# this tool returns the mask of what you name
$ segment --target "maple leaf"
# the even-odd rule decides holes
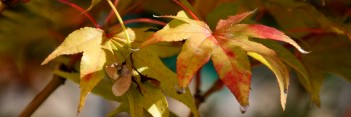
[[[81,92],[80,101],[78,109],[79,113],[83,107],[86,97],[93,88],[102,80],[105,75],[103,70],[105,63],[110,60],[114,58],[107,58],[107,52],[106,48],[111,48],[109,43],[103,42],[103,31],[95,28],[86,27],[75,31],[70,34],[59,47],[50,54],[42,63],[42,65],[46,64],[53,59],[61,55],[67,55],[79,53],[83,52],[83,55],[81,59],[80,70],[80,84]]]
[[[142,95],[134,88],[133,88],[127,92],[126,91],[126,95],[116,97],[110,89],[114,84],[107,80],[102,80],[93,90],[92,92],[101,96],[107,99],[117,101],[122,104],[117,108],[108,114],[107,116],[110,117],[121,112],[129,112],[131,116],[138,117],[143,115],[143,111],[146,110],[152,115],[154,116],[158,116],[167,117],[169,113],[167,100],[160,89],[151,85],[150,83],[146,82],[141,84],[145,89],[147,93],[143,93],[143,95]],[[75,73],[70,73],[58,70],[55,70],[54,73],[59,76],[66,78],[73,81],[77,83],[79,83],[79,74]]]
[[[165,42],[161,42],[141,49],[139,51],[133,52],[132,57],[133,65],[136,70],[141,74],[148,77],[158,80],[160,83],[160,87],[164,95],[167,95],[183,103],[190,108],[194,116],[199,116],[198,111],[195,105],[195,102],[188,88],[184,89],[187,91],[185,94],[178,94],[176,91],[176,86],[178,82],[177,79],[177,75],[171,70],[163,64],[160,58],[173,56],[179,53],[181,49],[182,43],[172,42],[173,43]],[[148,32],[144,32],[148,29],[144,28],[140,28],[138,29],[133,29],[136,35],[134,36],[136,37],[132,44],[132,48],[137,48],[141,46],[139,45],[154,33]]]
[[[329,32],[341,35],[345,35],[349,37],[350,40],[351,38],[350,33],[347,29],[348,26],[345,26],[345,24],[340,24],[336,23],[335,19],[339,19],[334,17],[331,19],[325,15],[327,14],[325,13],[324,13],[316,8],[312,5],[307,3],[294,1],[270,1],[269,4],[265,4],[265,8],[266,7],[268,12],[270,12],[280,26],[285,30],[291,35],[297,37],[301,37],[306,35],[310,33],[314,33]]]
[[[308,38],[307,42],[310,46],[313,52],[309,54],[305,55],[301,55],[301,61],[305,66],[311,78],[311,89],[306,88],[311,94],[312,100],[316,105],[320,107],[321,105],[319,94],[323,82],[326,77],[325,74],[330,73],[340,76],[351,83],[351,69],[350,71],[351,63],[350,61],[351,57],[349,51],[351,48],[351,44],[347,37],[333,34],[328,34],[324,35],[320,35],[315,37]]]
[[[159,46],[148,46],[151,48],[145,48],[133,54],[133,60],[131,58],[130,54],[130,49],[127,45],[124,33],[122,32],[115,35],[109,39],[105,39],[103,32],[99,29],[86,27],[71,33],[61,45],[44,60],[43,64],[45,64],[58,56],[83,52],[80,75],[78,80],[76,75],[59,71],[54,72],[58,75],[72,80],[76,82],[80,82],[81,90],[81,98],[78,112],[82,109],[87,94],[94,89],[94,92],[107,98],[119,101],[123,105],[118,108],[129,108],[131,116],[142,116],[143,110],[147,110],[151,114],[155,116],[168,116],[169,112],[167,102],[164,96],[166,94],[186,104],[193,111],[194,115],[198,115],[194,101],[188,99],[192,99],[190,92],[186,94],[180,95],[175,92],[176,76],[173,72],[163,65],[159,57],[168,57],[179,53],[181,45],[180,43],[160,43]],[[127,29],[127,31],[131,40],[133,47],[138,47],[139,45],[150,33],[135,29],[138,34],[145,34],[141,36],[136,34],[135,31],[131,29]],[[156,87],[150,87],[150,84],[140,81],[141,77],[138,72],[133,69],[138,69],[142,74],[154,77],[162,82],[160,89]],[[165,71],[163,75],[167,75],[162,77],[159,74],[153,75],[154,72],[149,70],[145,70],[145,67],[160,69],[155,72]],[[149,62],[143,63],[140,64],[140,58],[153,60],[157,62],[157,64],[149,64]],[[103,78],[105,76],[103,67],[108,76],[111,77],[112,83],[106,81],[99,83]],[[82,66],[90,66],[92,73],[84,73],[87,71]],[[137,90],[134,83],[131,83],[131,79],[132,75],[140,91]],[[155,52],[159,49],[163,49],[168,51]],[[172,80],[165,78],[170,74]],[[136,67],[131,63],[135,60]],[[151,57],[142,57],[146,55]],[[96,56],[91,56],[95,54]]]
[[[283,33],[271,27],[258,24],[237,24],[255,11],[247,12],[233,16],[230,16],[228,19],[219,21],[214,32],[212,32],[207,24],[201,21],[192,20],[187,17],[185,13],[181,11],[177,16],[160,16],[158,17],[170,18],[174,19],[162,29],[157,32],[142,44],[141,47],[144,47],[154,43],[165,41],[179,41],[186,40],[180,53],[177,59],[177,67],[178,83],[181,88],[187,87],[195,73],[200,68],[211,59],[219,77],[235,96],[242,107],[245,107],[249,105],[248,101],[251,77],[251,70],[248,55],[260,61],[273,71],[277,78],[279,84],[281,95],[281,101],[283,109],[285,108],[286,99],[289,81],[289,74],[287,69],[274,51],[259,43],[249,40],[250,37],[264,39],[268,39],[286,42],[292,45],[303,53],[307,53],[298,44]]]

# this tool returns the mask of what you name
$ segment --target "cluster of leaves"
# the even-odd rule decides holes
[[[104,96],[111,95],[106,97],[118,101],[123,104],[118,108],[118,112],[123,110],[128,107],[134,109],[129,112],[132,116],[141,116],[143,109],[148,110],[152,115],[156,116],[160,114],[164,116],[168,115],[167,103],[165,97],[167,95],[176,99],[182,102],[192,109],[194,113],[197,113],[192,97],[190,92],[181,95],[177,94],[173,83],[176,83],[176,75],[162,63],[159,57],[166,57],[178,54],[180,43],[175,43],[171,44],[167,43],[156,45],[134,52],[127,45],[126,38],[122,32],[110,38],[106,38],[103,31],[99,29],[86,27],[71,33],[65,40],[43,63],[43,64],[60,55],[83,52],[83,54],[80,66],[80,75],[81,99],[79,108],[79,112],[84,104],[85,99],[89,92],[106,76],[105,71],[111,78],[112,84],[105,83],[100,85],[105,85],[102,87],[109,87],[109,89],[114,96],[105,91],[99,93]],[[131,40],[131,48],[137,48],[150,33],[144,32],[147,29],[128,29],[127,31]],[[74,79],[73,76],[58,70],[58,75]],[[164,48],[164,51],[156,51]]]
[[[233,2],[232,0],[212,0],[208,1],[196,0],[191,5],[185,0],[180,0],[185,6],[197,12],[193,14],[189,9],[185,9],[187,13],[181,11],[175,16],[155,16],[161,18],[171,18],[172,20],[160,30],[156,32],[149,31],[150,27],[120,29],[119,25],[111,30],[87,27],[79,29],[71,33],[58,48],[47,57],[42,64],[45,64],[59,56],[83,53],[80,63],[79,73],[72,73],[56,70],[55,74],[72,80],[80,84],[81,90],[80,102],[78,111],[81,111],[87,96],[91,91],[109,99],[118,101],[122,104],[115,110],[108,115],[111,116],[123,111],[128,112],[133,116],[142,116],[142,114],[150,114],[154,116],[169,116],[173,114],[169,112],[165,96],[171,97],[183,103],[190,108],[194,116],[199,116],[193,97],[187,87],[197,71],[206,63],[211,60],[220,79],[234,95],[242,107],[246,108],[249,104],[249,100],[252,62],[256,60],[267,66],[276,75],[280,90],[282,107],[285,108],[289,82],[289,68],[293,68],[298,75],[299,79],[311,96],[313,102],[320,107],[319,92],[324,78],[323,74],[332,72],[342,76],[348,80],[351,78],[349,69],[351,64],[346,61],[349,57],[347,51],[351,46],[346,37],[350,38],[350,19],[346,13],[333,14],[333,20],[326,16],[330,12],[323,12],[323,9],[318,9],[318,4],[303,2],[294,0],[280,1],[270,0],[266,1],[260,0],[241,0]],[[155,13],[164,14],[176,13],[180,8],[174,8],[175,4],[171,4],[172,1],[156,0],[164,5],[152,6],[154,1],[142,0],[142,2],[128,1],[119,1],[119,8],[123,8],[135,3],[141,4],[142,9],[150,10]],[[312,53],[304,54],[297,52],[293,55],[287,47],[294,47],[302,53],[307,53],[294,41],[277,29],[263,25],[252,23],[254,21],[243,21],[253,13],[257,14],[256,21],[266,23],[265,19],[275,19],[268,23],[280,28],[290,36],[301,40]],[[177,74],[164,65],[159,59],[177,55]],[[349,4],[338,0],[333,2],[326,2],[324,8],[336,7],[328,4]],[[85,13],[96,5],[101,4],[101,0],[92,0],[92,4]],[[249,9],[254,9],[260,6],[257,11],[245,12]],[[205,17],[202,22],[194,15]],[[153,10],[164,8],[165,6],[169,10]],[[252,22],[247,25],[241,22]],[[244,12],[237,15],[233,15],[239,12]],[[113,35],[109,32],[118,32]],[[275,41],[285,42],[284,44]],[[108,24],[116,20],[111,20]],[[345,65],[340,68],[340,64]]]
[[[83,52],[80,67],[80,77],[81,97],[78,112],[82,109],[87,95],[104,77],[106,72],[113,82],[112,91],[115,96],[125,96],[128,100],[115,111],[119,112],[128,106],[132,116],[139,116],[145,108],[151,115],[168,115],[167,104],[164,94],[179,100],[187,105],[193,112],[195,116],[198,116],[192,96],[187,88],[194,74],[206,63],[211,59],[219,76],[222,81],[231,91],[235,96],[242,107],[246,108],[249,104],[248,100],[250,87],[251,75],[251,69],[248,55],[263,63],[273,71],[277,77],[281,94],[281,102],[284,110],[286,101],[289,82],[289,74],[288,70],[278,56],[276,52],[259,43],[249,40],[253,38],[269,39],[281,41],[291,44],[303,53],[307,53],[294,41],[283,33],[271,27],[258,24],[240,24],[238,23],[254,12],[247,12],[229,17],[228,19],[219,21],[213,32],[205,22],[190,19],[185,12],[180,11],[176,16],[159,16],[174,19],[162,29],[153,34],[135,29],[128,29],[121,32],[129,34],[125,36],[118,34],[108,38],[102,30],[88,27],[77,30],[70,34],[59,47],[46,58],[42,64],[45,64],[58,56]],[[174,55],[179,52],[179,43],[161,43],[161,45],[154,45],[149,47],[149,45],[160,42],[168,42],[181,41],[186,40],[182,47],[177,59],[177,75],[164,66],[158,57],[166,57]],[[300,63],[294,59],[291,60],[297,64],[290,63],[308,80],[306,72]],[[175,84],[178,77],[178,82],[179,90],[184,90],[183,94],[177,94]],[[132,48],[141,48],[134,52]],[[282,54],[288,54],[288,51],[282,51]],[[159,89],[157,85],[151,84],[159,84]],[[152,108],[156,107],[156,111]]]

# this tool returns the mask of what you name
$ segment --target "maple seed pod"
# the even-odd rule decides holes
[[[132,78],[131,70],[126,66],[128,65],[123,65],[121,69],[121,71],[119,75],[119,78],[118,79],[114,81],[114,83],[112,87],[112,91],[115,96],[121,96],[127,92],[130,86]]]
[[[113,64],[109,66],[106,66],[105,68],[105,72],[106,72],[108,76],[114,80],[117,80],[119,77],[122,67],[122,65],[119,65],[116,63]]]

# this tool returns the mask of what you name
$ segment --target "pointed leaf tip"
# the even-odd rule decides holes
[[[161,16],[158,16],[154,14],[153,13],[153,17],[158,18]]]
[[[233,25],[238,23],[245,19],[247,17],[255,12],[256,12],[257,9],[255,9],[255,10],[242,13],[232,16],[229,16],[227,19],[223,20],[219,20],[217,24],[216,29],[217,30],[221,31],[222,30],[232,26]]]
[[[240,111],[243,115],[247,110],[248,106],[240,106]]]
[[[312,51],[306,51],[301,48],[297,48],[298,50],[299,51],[304,54],[307,54],[311,52]]]
[[[102,38],[104,32],[102,30],[95,28],[88,27],[84,27],[74,31],[68,35],[62,43],[41,63],[41,65],[45,65],[46,64],[50,61],[54,59],[59,56],[63,55],[67,55],[74,54],[89,50],[97,48],[97,45],[100,45]]]
[[[272,27],[267,26],[259,24],[252,24],[248,25],[244,24],[239,24],[235,26],[236,28],[243,29],[242,33],[249,35],[247,36],[263,39],[269,39],[273,40],[280,41],[287,43],[293,46],[302,53],[306,54],[310,52],[304,50],[292,39],[288,36],[286,35],[282,32]]]

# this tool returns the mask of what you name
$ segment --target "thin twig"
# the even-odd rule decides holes
[[[195,104],[198,109],[200,105],[204,102],[205,102],[208,97],[214,93],[221,90],[222,89],[224,85],[222,81],[219,79],[211,86],[212,87],[203,94],[202,95],[200,94],[197,95],[197,93],[195,93]],[[190,112],[189,117],[193,117],[193,114],[191,113]]]
[[[196,80],[195,85],[196,91],[200,92],[201,88],[200,90],[201,86],[201,69],[203,68],[200,68],[196,73],[196,77],[195,82]]]
[[[84,15],[94,24],[96,28],[101,28],[99,24],[98,26],[98,24],[94,18],[82,8],[79,6],[66,0],[56,0],[62,3],[66,4],[74,8],[82,13],[84,14],[82,15]]]
[[[38,108],[52,93],[56,90],[59,86],[64,84],[66,79],[63,78],[56,75],[54,75],[50,82],[46,85],[44,89],[33,99],[21,113],[19,116],[20,117],[30,117]],[[68,72],[73,72],[72,67],[79,59],[81,55],[75,55],[71,56],[70,60],[67,66],[66,66],[63,64],[62,63],[59,67],[60,70]]]
[[[155,24],[163,26],[167,25],[167,23],[160,21],[148,18],[136,18],[138,19],[133,19],[125,20],[124,22],[127,26],[127,24],[136,23],[146,23]]]
[[[120,23],[126,37],[127,43],[128,48],[131,48],[131,44],[129,43],[131,43],[130,38],[125,26],[123,21],[115,6],[113,6],[113,3],[109,0],[107,0],[107,1],[111,8],[114,12],[119,22]]]
[[[122,17],[123,15],[124,17],[124,15],[138,7],[139,5],[144,4],[142,3],[146,0],[140,0],[136,1],[136,3],[133,3],[131,7],[130,5],[126,10],[124,10],[120,13]]]
[[[159,25],[164,26],[168,25],[167,24],[167,23],[162,21],[146,18],[138,18],[136,19],[132,19],[126,20],[124,21],[125,25],[131,24],[134,23],[147,23]],[[105,36],[109,37],[113,36],[118,33],[119,33],[119,30],[113,30]],[[112,29],[115,29],[121,26],[121,24],[117,24],[113,26]]]
[[[195,102],[197,106],[197,109],[198,107],[203,101],[201,97],[202,97],[201,94],[201,68],[196,72],[195,83],[195,96],[194,94],[195,98]]]
[[[221,90],[222,89],[224,85],[222,81],[219,79],[217,79],[217,80],[208,91],[203,94],[203,97],[204,101],[212,94],[216,92]]]
[[[189,13],[190,16],[196,20],[200,21],[200,19],[188,8],[183,4],[177,0],[171,0],[174,2],[184,9],[187,13]]]
[[[114,13],[112,9],[111,9],[108,15],[105,19],[104,23],[107,24],[109,23],[112,18]],[[113,5],[117,7],[119,0],[115,0],[113,4]]]

